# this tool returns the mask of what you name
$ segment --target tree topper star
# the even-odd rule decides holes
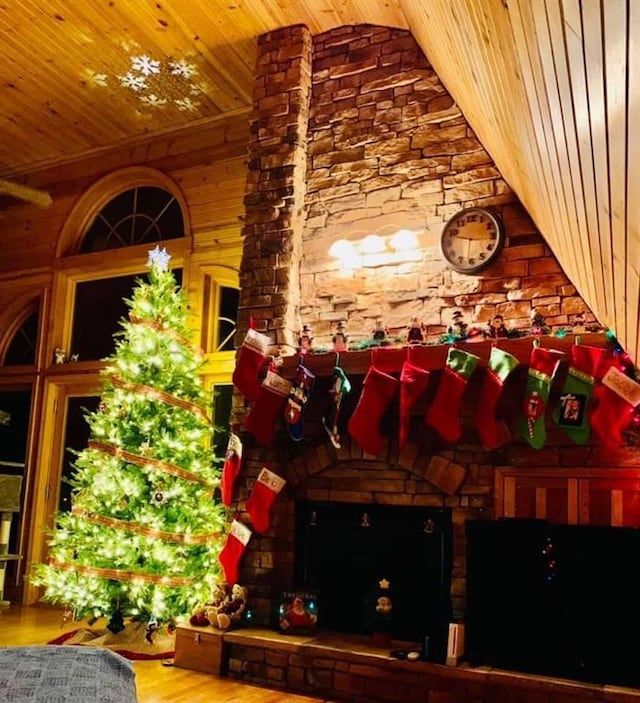
[[[148,266],[151,267],[156,266],[161,271],[168,271],[169,263],[171,256],[167,252],[166,248],[160,249],[159,245],[156,246],[148,255]]]

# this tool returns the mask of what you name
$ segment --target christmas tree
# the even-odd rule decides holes
[[[138,280],[131,300],[127,300],[129,319],[121,321],[122,330],[116,335],[116,348],[103,371],[103,386],[99,408],[86,416],[90,427],[89,447],[76,455],[71,511],[57,513],[50,543],[49,563],[34,566],[32,582],[45,588],[44,600],[70,607],[77,619],[109,617],[108,629],[119,632],[126,617],[158,624],[191,611],[197,604],[207,602],[220,572],[218,560],[225,520],[224,508],[212,495],[219,480],[219,460],[214,459],[209,445],[213,429],[206,410],[206,398],[198,372],[203,362],[200,352],[188,341],[185,298],[168,266],[170,256],[157,246],[149,255],[149,281]]]

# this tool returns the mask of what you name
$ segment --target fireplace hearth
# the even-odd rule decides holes
[[[298,501],[296,508],[296,530],[294,571],[296,587],[317,591],[319,607],[319,624],[323,629],[341,633],[366,634],[375,629],[373,621],[379,582],[384,579],[389,581],[392,601],[391,634],[394,639],[423,643],[428,636],[430,658],[437,661],[445,659],[446,633],[451,614],[450,586],[452,555],[452,536],[451,513],[450,509],[389,505]]]

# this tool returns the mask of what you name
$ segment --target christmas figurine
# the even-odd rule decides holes
[[[64,364],[66,361],[66,350],[62,348],[56,347],[54,351],[54,363],[57,365]]]
[[[508,337],[507,329],[502,315],[497,314],[489,321],[487,328],[487,337],[492,338],[504,338]]]
[[[375,327],[372,333],[372,341],[376,344],[382,346],[388,344],[387,335],[387,330],[382,320],[380,319],[375,322]]]
[[[418,344],[424,342],[424,336],[425,328],[421,321],[420,321],[418,317],[413,317],[410,324],[407,329],[407,344]]]
[[[546,324],[543,316],[536,308],[532,308],[531,313],[531,330],[530,328],[531,335],[538,336],[547,334],[550,332],[550,328]]]
[[[448,328],[448,334],[461,340],[467,339],[467,323],[464,322],[463,316],[461,311],[457,310],[453,313],[451,325]]]
[[[573,316],[571,333],[576,334],[582,334],[586,332],[585,316],[585,312],[579,312]]]
[[[348,336],[346,330],[346,322],[342,321],[338,323],[336,331],[332,339],[333,345],[333,351],[338,353],[347,351],[348,347]]]
[[[313,336],[312,329],[309,324],[304,324],[300,333],[298,341],[298,353],[302,355],[312,351],[313,341]]]

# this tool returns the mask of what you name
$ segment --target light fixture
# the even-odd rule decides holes
[[[354,244],[346,239],[341,239],[334,242],[329,249],[329,255],[339,259],[347,259],[356,255]]]
[[[397,251],[409,251],[417,249],[418,241],[415,232],[407,229],[400,229],[391,237],[390,244],[393,249]]]
[[[421,260],[422,256],[418,249],[418,238],[414,231],[407,229],[398,229],[391,235],[382,235],[373,233],[367,234],[363,239],[354,241],[343,238],[334,242],[329,249],[329,255],[338,259],[344,269],[349,270],[362,267],[375,267]]]
[[[362,254],[378,254],[384,252],[385,248],[385,242],[378,234],[370,234],[361,241],[359,248]]]

